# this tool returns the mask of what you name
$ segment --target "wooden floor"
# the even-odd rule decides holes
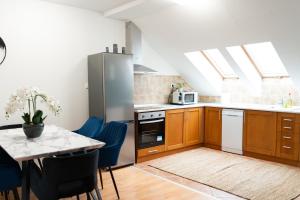
[[[167,199],[172,200],[212,200],[216,198],[211,197],[206,194],[198,192],[174,183],[169,180],[161,178],[143,170],[136,167],[127,167],[119,170],[115,170],[114,173],[116,179],[120,194],[121,200],[163,200]],[[117,199],[111,179],[109,173],[105,172],[103,173],[104,189],[101,193],[103,200],[113,200]],[[36,199],[33,195],[31,199],[36,200]],[[0,200],[4,200],[4,198],[0,196]],[[86,199],[83,195],[81,199]],[[10,199],[14,199],[11,196]]]

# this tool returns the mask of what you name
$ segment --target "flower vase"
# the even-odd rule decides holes
[[[36,138],[40,137],[44,129],[44,123],[39,123],[41,124],[24,124],[22,125],[23,129],[24,132],[27,137],[27,138],[32,139],[32,138]]]

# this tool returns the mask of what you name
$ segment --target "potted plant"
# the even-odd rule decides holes
[[[179,92],[183,92],[184,90],[184,83],[183,82],[181,83],[177,83],[176,85]]]
[[[42,103],[46,103],[50,111],[54,112],[54,115],[58,115],[61,110],[61,108],[58,102],[52,98],[43,93],[36,87],[26,88],[18,89],[16,93],[12,94],[7,105],[5,109],[5,114],[7,119],[13,114],[18,111],[24,111],[27,106],[28,111],[23,114],[22,118],[24,121],[23,128],[25,135],[29,138],[35,138],[40,137],[44,129],[44,121],[47,116],[44,116],[43,111],[37,108],[37,101],[39,97]]]

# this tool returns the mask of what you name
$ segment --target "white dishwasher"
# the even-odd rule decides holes
[[[228,152],[239,154],[243,153],[242,149],[243,145],[243,124],[244,112],[243,110],[229,109],[223,109],[222,112],[222,150]]]

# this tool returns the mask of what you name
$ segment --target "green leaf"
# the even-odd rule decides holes
[[[46,118],[45,117],[43,118],[43,112],[41,110],[37,110],[34,114],[33,118],[32,119],[33,124],[39,124],[44,122],[42,121]]]
[[[26,113],[24,113],[22,117],[25,123],[26,124],[30,124],[30,120],[31,118],[30,114]]]

